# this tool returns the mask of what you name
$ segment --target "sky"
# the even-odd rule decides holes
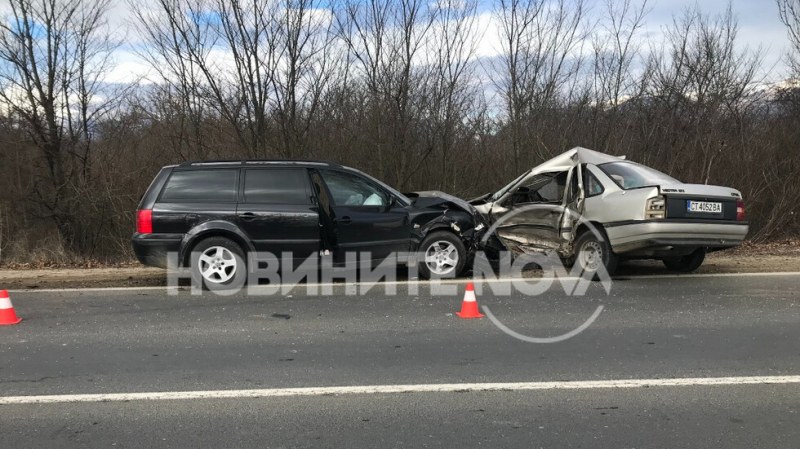
[[[779,19],[777,7],[774,0],[731,0],[732,9],[739,22],[739,45],[741,49],[747,48],[754,49],[761,47],[764,51],[764,61],[763,65],[767,81],[779,81],[785,78],[787,71],[783,56],[789,47],[786,31]],[[126,44],[115,52],[116,67],[108,76],[108,82],[130,82],[142,78],[146,80],[151,71],[133,50],[138,43],[136,33],[130,26],[132,17],[127,4],[124,0],[116,0],[108,20],[112,28],[126,35]],[[686,8],[699,4],[704,12],[712,14],[723,13],[730,0],[648,0],[649,12],[645,19],[645,25],[643,33],[657,41],[663,34],[663,30],[672,23],[673,16],[681,14]],[[489,11],[491,0],[480,0],[482,3],[477,13],[482,15],[480,22],[483,34],[477,53],[483,57],[490,57],[497,54],[498,48],[496,36],[497,32]],[[586,0],[591,6],[591,14],[600,14],[603,8],[602,4],[603,0]]]
[[[776,0],[730,0],[734,16],[738,19],[739,29],[739,34],[738,38],[740,47],[754,49],[762,46],[765,53],[764,58],[764,68],[773,68],[774,81],[786,77],[787,68],[784,59],[784,55],[789,49],[789,42],[785,26],[780,22]],[[656,0],[651,3],[652,10],[646,19],[647,32],[661,34],[661,30],[672,22],[673,15],[679,14],[686,8],[698,3],[702,10],[708,13],[723,13],[730,2],[727,0]]]

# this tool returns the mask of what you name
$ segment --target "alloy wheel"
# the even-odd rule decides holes
[[[451,273],[457,266],[459,258],[458,251],[455,245],[447,241],[441,240],[433,243],[428,247],[425,253],[425,262],[429,270],[436,275],[445,275]]]
[[[236,273],[237,265],[236,256],[228,249],[221,246],[212,246],[204,251],[200,256],[199,261],[200,265],[199,270],[204,279],[209,282],[217,284],[221,284],[226,282],[233,278]]]

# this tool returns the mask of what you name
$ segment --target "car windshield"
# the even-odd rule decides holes
[[[651,168],[642,165],[627,161],[612,162],[599,165],[598,167],[618,184],[622,189],[633,189],[650,186],[656,186],[665,183],[678,183],[681,182],[663,173]]]
[[[491,196],[491,201],[496,201],[504,195],[531,172],[533,170],[528,170],[522,174]]]

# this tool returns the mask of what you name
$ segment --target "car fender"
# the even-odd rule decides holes
[[[232,222],[223,220],[211,220],[199,224],[186,233],[181,241],[179,259],[183,267],[187,265],[190,250],[198,242],[204,238],[210,236],[218,236],[227,237],[239,244],[245,252],[254,252],[255,249],[250,240],[240,228]]]
[[[414,230],[414,250],[418,249],[420,244],[424,238],[432,232],[443,230],[450,232],[457,236],[463,242],[468,253],[470,255],[474,252],[476,240],[475,230],[473,226],[473,216],[465,211],[455,210],[447,210],[435,218],[425,223],[419,228]]]

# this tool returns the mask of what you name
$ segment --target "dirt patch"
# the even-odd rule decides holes
[[[787,240],[779,242],[760,244],[755,244],[747,242],[742,246],[732,249],[709,253],[706,257],[703,265],[693,273],[700,274],[733,273],[768,272],[800,272],[800,240]],[[620,266],[617,274],[621,276],[648,275],[670,273],[660,261],[645,260],[641,261],[627,261]]]
[[[74,268],[60,269],[56,268],[44,269],[0,269],[0,289],[29,289],[62,288],[122,287],[153,286],[166,285],[166,270],[140,266],[136,267],[122,268],[86,268],[78,269]]]
[[[26,268],[22,266],[0,269],[0,289],[27,289],[160,286],[166,285],[166,271],[162,269],[146,267],[132,263],[128,266],[92,268]],[[764,244],[746,244],[736,249],[717,252],[708,255],[705,262],[695,273],[796,272],[800,272],[800,239],[776,243]],[[669,273],[662,263],[655,261],[630,261],[621,265],[617,274],[623,276],[665,274]]]
[[[759,255],[737,254],[714,253],[707,256],[703,265],[694,274],[729,273],[776,272],[800,272],[800,255]],[[619,267],[617,275],[624,276],[646,275],[674,273],[667,271],[666,267],[659,261],[643,260],[645,261],[629,261],[624,263]]]

